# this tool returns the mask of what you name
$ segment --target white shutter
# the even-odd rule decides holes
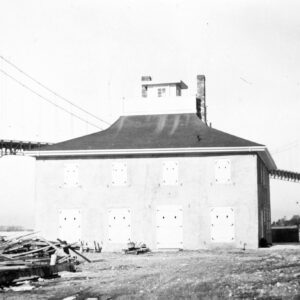
[[[176,161],[164,161],[162,164],[162,184],[165,185],[178,185],[178,162]]]
[[[112,243],[128,243],[131,238],[131,213],[129,209],[127,208],[116,208],[112,209],[108,209],[108,241]]]
[[[231,161],[228,159],[220,159],[215,161],[215,179],[216,183],[224,184],[227,183],[231,183]]]
[[[63,210],[59,210],[59,238],[68,242],[68,243],[79,242],[81,238],[81,234],[82,230],[81,228],[82,222],[81,211],[78,209],[61,209]]]
[[[68,163],[64,164],[64,185],[67,187],[73,187],[78,186],[79,182],[79,168],[78,164],[72,163]]]
[[[234,209],[230,207],[214,207],[210,209],[211,227],[211,242],[234,242],[235,240],[235,226],[234,213]]]
[[[124,162],[115,162],[113,163],[112,164],[112,185],[117,186],[125,186],[128,184],[127,171],[127,164]]]
[[[182,206],[169,205],[167,206],[161,206],[157,207],[156,218],[156,224],[157,228],[156,232],[157,244],[157,248],[183,248],[183,233]]]

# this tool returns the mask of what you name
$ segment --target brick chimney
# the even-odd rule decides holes
[[[148,82],[152,81],[152,77],[150,76],[141,76],[141,81],[144,82]],[[142,97],[145,97],[143,98],[147,97],[147,87],[143,85],[142,86]]]
[[[198,117],[205,123],[207,124],[207,110],[206,106],[205,87],[205,76],[203,75],[197,75],[197,85],[196,104],[196,108]]]
[[[150,76],[141,76],[141,81],[152,81],[152,77]]]

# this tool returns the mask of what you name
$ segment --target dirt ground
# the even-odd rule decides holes
[[[11,291],[0,292],[0,299],[85,299],[89,298],[98,299],[226,299],[230,298],[243,299],[300,299],[300,246],[283,249],[276,247],[254,251],[246,250],[216,250],[165,252],[157,252],[138,255],[127,255],[115,253],[86,254],[93,262],[89,264],[85,262],[80,264],[76,273],[62,272],[60,278],[52,279],[30,283],[34,288],[30,291],[15,292]]]

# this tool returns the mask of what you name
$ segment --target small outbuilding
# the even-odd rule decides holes
[[[292,226],[272,226],[272,243],[299,243],[299,227],[296,225]]]
[[[194,112],[179,112],[173,109],[169,112],[127,115],[122,116],[106,130],[45,147],[27,154],[36,157],[36,229],[49,239],[63,238],[71,242],[82,240],[94,240],[103,242],[103,250],[111,251],[123,249],[129,241],[142,242],[152,249],[196,249],[216,247],[236,247],[257,248],[262,237],[271,243],[270,193],[269,172],[277,167],[265,146],[212,128],[206,124],[198,110],[204,105],[192,98]],[[176,99],[159,99],[173,104],[181,98],[180,87],[187,87],[181,82],[175,88]],[[143,96],[139,101],[147,100],[144,83]],[[154,89],[154,85],[147,84],[148,89]],[[204,81],[204,75],[197,78]],[[198,82],[198,86],[203,86],[203,82]],[[157,93],[161,96],[162,92],[158,89]],[[205,94],[199,95],[198,100]]]

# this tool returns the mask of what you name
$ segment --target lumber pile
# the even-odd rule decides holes
[[[80,241],[81,247],[82,252],[88,252],[101,253],[102,251],[102,247],[99,242],[94,240],[94,241]]]
[[[0,241],[0,287],[9,285],[19,278],[26,277],[36,276],[44,278],[54,276],[59,272],[64,271],[76,271],[75,265],[78,264],[77,255],[90,262],[87,258],[76,250],[80,248],[73,244],[68,244],[67,242],[59,240],[53,242],[36,235],[36,233],[30,233],[24,235],[11,238],[2,238]]]
[[[122,249],[123,253],[126,254],[136,254],[134,255],[143,254],[151,251],[150,250],[144,243],[137,244],[133,242],[129,242],[127,245],[127,249]]]

